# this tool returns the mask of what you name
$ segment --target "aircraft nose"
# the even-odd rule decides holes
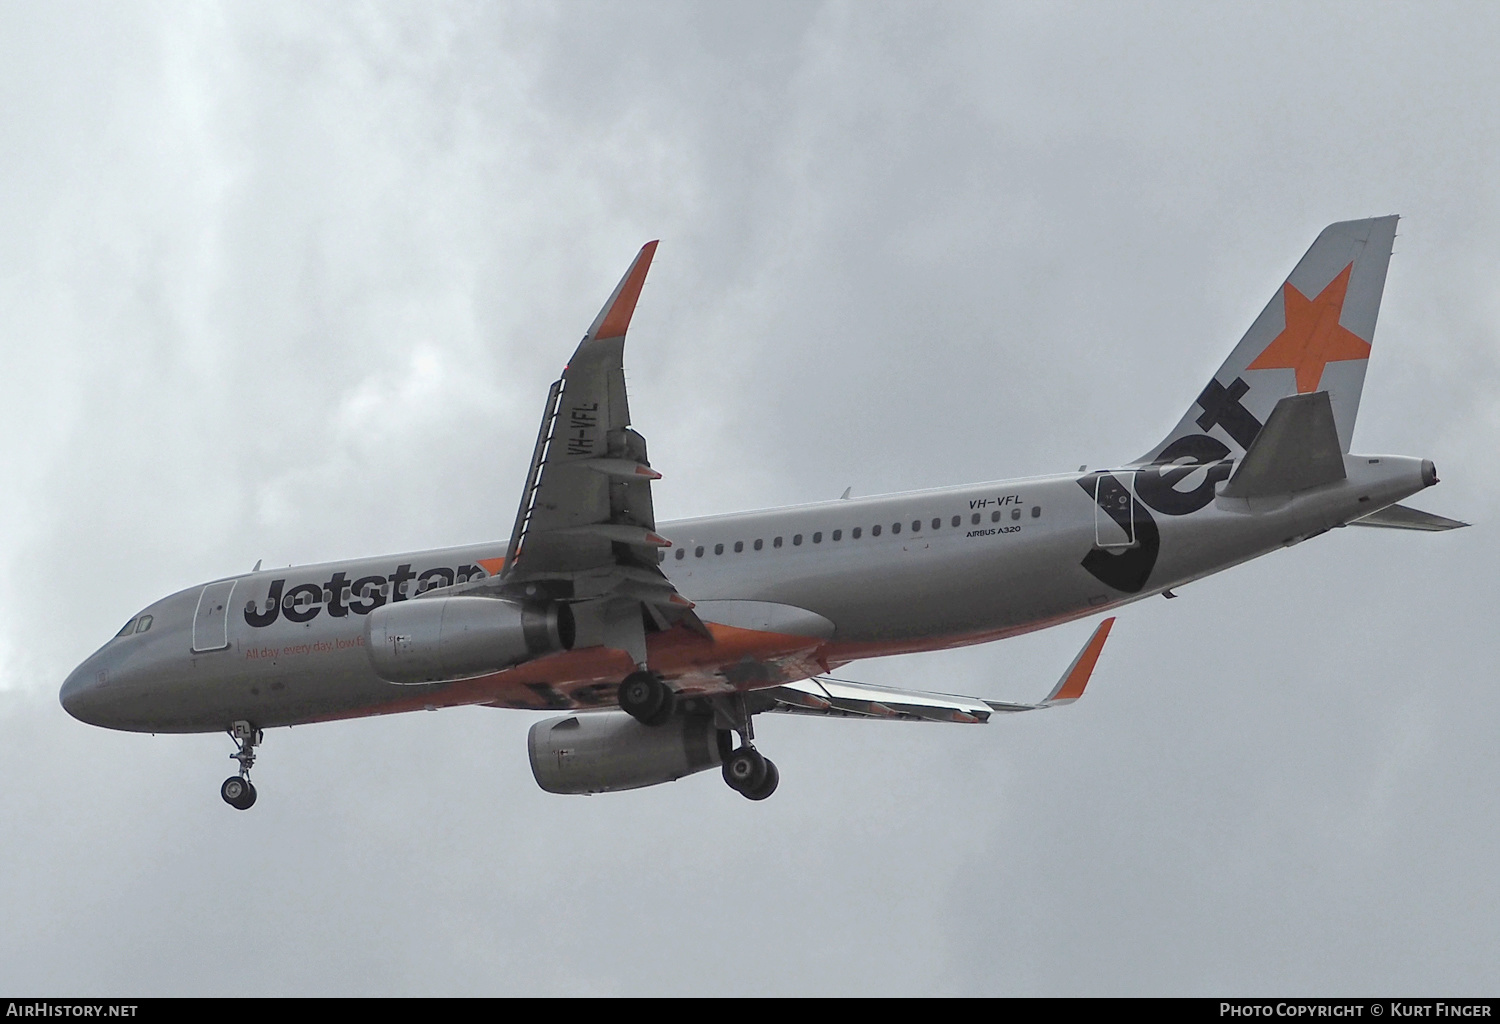
[[[66,679],[61,689],[59,697],[63,708],[73,717],[87,724],[102,726],[106,703],[102,692],[108,681],[108,667],[101,656],[96,654],[79,665]]]

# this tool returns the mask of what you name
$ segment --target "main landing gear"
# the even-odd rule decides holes
[[[237,748],[237,752],[230,756],[239,761],[240,767],[239,775],[227,778],[221,786],[221,797],[231,806],[238,810],[247,810],[256,802],[257,792],[249,778],[249,772],[255,760],[254,748],[263,740],[263,732],[245,721],[236,721],[228,731]]]
[[[756,801],[767,799],[778,788],[780,776],[776,765],[755,748],[751,715],[743,693],[730,696],[713,698],[711,703],[719,729],[723,779],[727,785],[747,798]],[[645,726],[661,726],[670,721],[679,708],[676,692],[659,676],[643,667],[629,675],[619,684],[617,698],[619,707]],[[730,732],[737,732],[741,739],[741,745],[730,750]],[[689,699],[686,710],[690,713],[698,701]]]
[[[730,719],[734,731],[740,734],[742,745],[724,754],[722,770],[723,779],[729,787],[752,801],[763,801],[774,793],[779,783],[779,771],[774,763],[755,748],[751,716],[742,693],[719,701],[717,709]],[[728,730],[720,734],[727,748]]]
[[[722,774],[726,784],[750,800],[761,801],[773,794],[779,784],[779,771],[775,764],[752,746],[744,745],[732,751],[723,763]]]
[[[652,672],[642,669],[627,676],[620,684],[618,690],[618,700],[620,708],[643,724],[650,726],[662,725],[669,721],[676,709],[676,694],[660,676]]]

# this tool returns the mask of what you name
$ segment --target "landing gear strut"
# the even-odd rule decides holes
[[[734,731],[740,733],[742,745],[727,753],[723,761],[722,774],[727,786],[754,802],[764,800],[774,793],[779,783],[779,771],[774,763],[759,752],[754,745],[753,727],[744,696],[737,694],[724,702],[727,707],[721,707],[732,722]]]
[[[231,806],[238,810],[247,810],[256,802],[257,793],[248,776],[255,759],[254,749],[263,739],[262,731],[245,721],[236,721],[228,731],[237,748],[237,752],[230,756],[241,764],[239,774],[226,779],[221,786],[221,797]]]
[[[621,683],[618,690],[618,701],[621,708],[643,724],[650,726],[662,725],[672,717],[676,706],[676,694],[657,674],[644,670],[630,673]]]

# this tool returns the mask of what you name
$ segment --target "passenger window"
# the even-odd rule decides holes
[[[941,525],[941,518],[934,518],[931,523],[931,527],[935,530],[940,529]]]
[[[1021,511],[1019,507],[1017,507],[1012,510],[1011,516],[1012,520],[1019,520],[1021,517]]]
[[[724,546],[721,542],[715,545],[714,550],[715,555],[722,555],[724,551]]]
[[[695,557],[701,558],[704,554],[704,550],[705,550],[703,546],[697,546],[695,549]]]
[[[783,538],[778,536],[774,539],[773,543],[773,547],[780,549],[783,545]]]
[[[842,534],[842,530],[835,530],[832,534],[831,539],[836,542],[841,540]]]
[[[851,533],[852,539],[860,539],[862,533],[862,529],[858,527],[854,527]],[[837,539],[837,536],[834,538]]]
[[[1041,510],[1039,506],[1033,506],[1031,510],[1031,518],[1039,518],[1041,514]]]
[[[686,553],[686,548],[678,548],[676,552],[675,556],[677,560],[681,560],[685,557]]]
[[[971,519],[971,525],[979,525],[981,518],[980,514],[976,512],[972,514]]]
[[[882,527],[877,524],[872,527],[872,536],[876,537],[880,536],[882,531]]]
[[[137,621],[137,618],[131,618],[117,634],[117,638],[130,635],[134,632]]]
[[[821,531],[819,531],[814,533],[812,539],[814,544],[821,543],[822,537]]]
[[[744,541],[736,541],[734,547],[734,551],[737,553],[742,553],[744,549]]]
[[[956,515],[951,518],[951,526],[956,527],[960,526],[961,522],[961,516]]]
[[[893,524],[891,529],[893,534],[899,534],[901,531],[901,524],[898,522]]]
[[[759,551],[763,549],[763,539],[756,539],[753,546],[756,551]]]
[[[658,549],[657,554],[659,563],[664,562],[666,558],[666,553],[664,549]]]
[[[922,525],[920,520],[914,520],[911,525],[912,532],[919,532]]]
[[[1001,512],[997,510],[991,513],[991,521],[998,523],[1001,518]]]
[[[802,544],[803,536],[804,535],[798,534],[793,536],[793,542],[794,546],[799,546]]]

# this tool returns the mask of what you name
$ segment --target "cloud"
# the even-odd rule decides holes
[[[0,986],[56,994],[962,993],[1467,992],[1495,985],[1495,748],[1488,738],[1493,558],[1483,517],[1495,492],[1497,87],[1489,7],[1219,9],[856,5],[287,6],[8,8],[0,20],[0,217],[0,322],[5,323],[0,510],[0,854]],[[633,416],[650,442],[661,519],[1110,463],[1135,457],[1169,428],[1324,223],[1392,211],[1404,214],[1355,446],[1434,457],[1445,483],[1418,503],[1480,524],[1440,538],[1346,529],[1125,610],[1085,702],[972,730],[773,720],[756,729],[783,771],[776,798],[752,807],[709,774],[644,792],[570,801],[538,792],[525,765],[526,714],[473,709],[275,731],[263,749],[253,814],[228,813],[214,789],[232,765],[228,738],[115,735],[69,721],[55,701],[64,674],[149,600],[243,568],[498,539],[508,532],[546,387],[642,241],[663,239],[626,350]],[[1081,624],[980,648],[859,664],[856,678],[1009,700],[1040,697],[1082,641]]]

